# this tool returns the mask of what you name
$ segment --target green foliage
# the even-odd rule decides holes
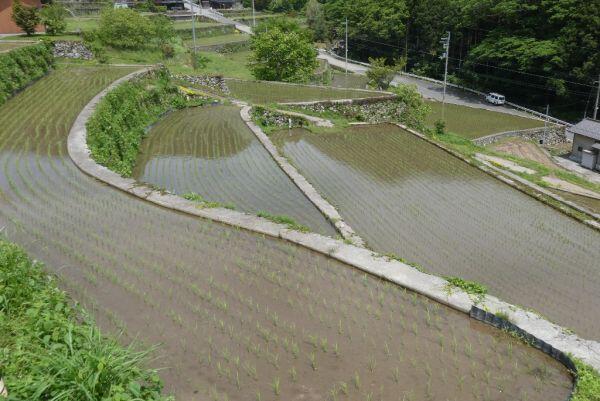
[[[278,28],[273,28],[266,31],[258,31],[251,40],[251,48],[253,52],[249,67],[256,78],[262,80],[292,82],[307,82],[313,75],[318,65],[316,57],[317,52],[312,43],[305,34],[295,31],[285,32]]]
[[[254,0],[254,4],[256,11],[260,11],[264,10],[268,8],[271,2],[271,0]],[[251,8],[252,6],[252,0],[243,0],[242,3],[245,8]]]
[[[475,297],[477,300],[481,301],[488,291],[486,286],[483,285],[476,282],[465,280],[461,278],[455,277],[444,277],[448,282],[449,287],[453,287],[460,288],[468,294]]]
[[[130,9],[121,8],[119,9],[107,8],[102,12],[99,24],[98,35],[103,44],[121,49],[137,49],[146,47],[153,38],[155,33],[155,27],[150,19]]]
[[[441,136],[445,134],[446,132],[446,127],[445,122],[441,120],[437,120],[434,124],[434,128],[435,134]]]
[[[35,28],[40,22],[40,17],[36,8],[28,6],[23,5],[20,0],[14,0],[12,7],[12,18],[16,25],[20,28],[29,36],[35,33]]]
[[[211,60],[200,52],[191,52],[190,56],[192,61],[192,66],[194,70],[200,70],[205,69],[208,64]]]
[[[71,300],[57,288],[55,280],[44,272],[42,265],[31,261],[22,249],[13,244],[0,240],[0,349],[1,374],[8,389],[10,399],[34,401],[52,400],[71,401],[132,401],[136,400],[155,401],[167,401],[160,395],[162,387],[157,372],[141,367],[147,362],[150,351],[137,351],[134,344],[124,348],[114,340],[103,336],[90,318],[81,311],[70,306]]]
[[[65,32],[67,26],[65,18],[67,13],[65,9],[62,5],[54,3],[54,4],[45,5],[40,12],[41,23],[45,25],[46,33],[50,35],[59,35]]]
[[[366,73],[369,81],[369,85],[380,90],[387,90],[389,87],[396,73],[397,73],[403,68],[406,63],[404,59],[398,59],[394,65],[388,65],[385,58],[369,58],[370,68]]]
[[[172,20],[168,17],[164,15],[153,15],[149,17],[152,27],[152,35],[154,40],[160,45],[167,43],[172,38],[175,36],[174,24]]]
[[[392,88],[392,92],[396,94],[401,102],[405,104],[405,107],[400,117],[401,122],[410,127],[418,129],[423,128],[427,115],[430,113],[430,108],[418,91],[416,85],[407,85],[399,84],[398,86]]]
[[[87,141],[91,151],[91,157],[99,163],[124,176],[130,176],[138,154],[140,144],[146,133],[145,129],[159,119],[161,115],[170,110],[206,103],[206,99],[189,99],[172,83],[166,69],[149,72],[146,76],[128,81],[109,92],[101,101],[87,124]]]
[[[572,358],[577,368],[577,383],[571,399],[573,401],[600,401],[600,374],[591,367],[575,358]]]
[[[327,27],[326,23],[325,16],[321,3],[318,2],[318,0],[309,0],[306,6],[306,10],[305,11],[307,23],[309,27],[313,31],[315,40],[320,41],[325,40],[327,31]]]
[[[257,213],[257,217],[262,217],[275,223],[280,224],[286,225],[289,229],[298,231],[303,232],[308,232],[311,230],[307,226],[299,224],[292,218],[288,216],[278,215],[273,215],[265,211],[261,211]]]
[[[276,12],[285,12],[298,11],[304,8],[308,0],[271,0],[269,5],[269,9]]]
[[[40,78],[46,74],[53,65],[54,60],[50,44],[38,44],[36,45],[18,48],[7,53],[0,54],[0,104],[3,104],[8,98],[34,80]]]

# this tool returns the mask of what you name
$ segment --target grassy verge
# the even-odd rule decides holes
[[[44,272],[42,265],[31,260],[22,249],[0,239],[0,348],[0,370],[11,400],[85,400],[92,401],[143,400],[167,401],[161,394],[162,385],[156,371],[141,367],[148,361],[149,351],[137,351],[134,346],[122,347],[116,340],[103,336],[94,322],[79,309],[70,306],[71,301],[64,292],[57,288],[55,280]]]
[[[448,291],[452,291],[452,288],[458,288],[469,294],[473,300],[477,302],[481,302],[488,292],[487,287],[479,283],[473,281],[465,280],[461,278],[457,277],[448,276],[443,278],[448,281]]]
[[[580,361],[574,358],[573,359],[578,370],[577,375],[578,379],[571,401],[600,401],[600,374],[591,367]]]

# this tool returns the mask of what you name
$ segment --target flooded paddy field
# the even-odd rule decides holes
[[[600,340],[600,233],[506,185],[421,139],[393,125],[374,126],[349,128],[337,133],[312,134],[305,130],[286,131],[275,135],[274,140],[305,176],[339,211],[341,215],[373,249],[383,253],[392,253],[423,266],[424,270],[440,275],[456,276],[486,284],[492,293],[509,302],[533,308],[551,320],[574,330],[585,338]]]
[[[236,209],[254,214],[262,210],[274,215],[287,215],[316,232],[332,236],[337,233],[333,227],[278,166],[240,117],[240,109],[235,106],[213,106],[201,108],[193,108],[177,111],[167,116],[153,127],[143,141],[133,174],[136,180],[149,183],[181,195],[192,192],[201,195],[205,200],[234,205]]]
[[[471,139],[502,132],[509,131],[535,128],[544,126],[544,121],[490,110],[453,104],[445,104],[445,115],[446,131]],[[434,127],[436,121],[442,119],[442,102],[429,100],[425,102],[431,108],[431,112],[426,116],[426,126]]]
[[[264,104],[282,102],[295,102],[328,100],[375,97],[384,96],[381,92],[371,91],[364,91],[348,88],[336,88],[319,86],[303,85],[297,85],[273,82],[264,82],[229,79],[225,80],[234,98],[254,103]]]
[[[586,196],[576,194],[554,189],[549,188],[550,191],[561,197],[566,200],[571,201],[583,207],[596,214],[600,214],[600,199],[591,198]]]
[[[563,401],[569,393],[572,381],[566,369],[547,356],[502,333],[432,301],[376,279],[310,251],[277,240],[166,210],[119,192],[81,173],[68,157],[65,141],[74,118],[92,96],[126,69],[74,68],[51,73],[0,107],[0,224],[8,238],[22,245],[60,277],[63,287],[91,310],[104,329],[125,329],[129,338],[137,338],[148,344],[162,343],[156,365],[169,367],[160,374],[177,400],[286,400],[297,399],[320,400],[344,398],[360,400],[550,400]]]

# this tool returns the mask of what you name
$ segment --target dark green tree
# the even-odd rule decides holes
[[[23,5],[20,0],[14,0],[12,7],[12,18],[16,25],[20,28],[29,36],[34,35],[36,26],[40,23],[40,17],[38,11],[35,7],[31,7]]]
[[[41,23],[45,25],[46,33],[50,35],[58,35],[64,33],[66,29],[67,25],[65,20],[67,12],[63,6],[59,4],[53,3],[44,6],[40,12]]]

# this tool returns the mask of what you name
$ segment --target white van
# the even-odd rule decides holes
[[[487,95],[485,99],[486,99],[486,101],[495,105],[501,105],[505,104],[505,98],[502,94],[494,93],[492,92]]]

